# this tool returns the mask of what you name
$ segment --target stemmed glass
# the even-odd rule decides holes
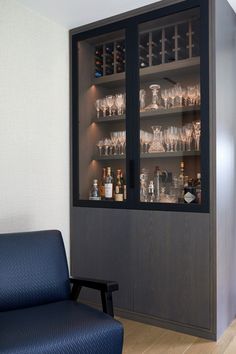
[[[120,131],[122,132],[118,132],[118,138],[121,146],[120,153],[122,155],[126,154],[125,153],[125,149],[124,146],[125,148],[126,138],[126,132],[124,131]]]
[[[95,103],[95,105],[97,113],[97,118],[101,117],[100,116],[101,101],[100,99],[97,99]]]
[[[201,123],[198,119],[198,121],[194,121],[193,124],[193,135],[195,142],[195,147],[198,152],[200,149],[200,145],[201,129]]]
[[[109,148],[111,145],[111,140],[106,138],[104,141],[105,152],[105,156],[106,156],[110,155],[108,154]]]
[[[195,104],[196,94],[196,87],[194,86],[188,86],[187,91],[188,89],[188,96],[190,101],[190,105],[193,106]]]
[[[162,89],[162,98],[164,102],[164,108],[167,109],[168,107],[168,103],[169,93],[168,89],[164,89],[163,91]]]
[[[176,93],[176,89],[174,86],[171,90],[170,88],[170,95],[172,108],[176,107],[175,106]]]
[[[143,89],[141,89],[139,93],[140,107],[140,111],[143,112],[145,107],[145,101],[146,91]]]
[[[143,137],[142,139],[144,147],[144,153],[148,153],[149,152],[148,145],[152,142],[153,138],[153,134],[147,132],[143,132]]]
[[[122,94],[116,94],[115,99],[115,104],[117,108],[118,114],[118,115],[122,115],[122,111],[124,104],[124,95]]]
[[[192,133],[193,135],[193,125],[190,123],[186,125],[185,124],[184,129],[186,137],[187,145],[187,151],[191,151]]]
[[[117,148],[118,136],[117,132],[111,132],[110,134],[111,138],[111,142],[114,149],[113,151],[113,155],[117,155]]]
[[[179,106],[182,107],[183,103],[183,90],[180,84],[176,84],[175,88],[176,92],[176,97],[178,100]]]
[[[103,117],[106,117],[107,103],[106,99],[104,97],[102,100],[101,98],[100,105],[100,106],[103,112]]]
[[[104,145],[104,141],[103,140],[99,140],[99,143],[98,141],[97,146],[99,150],[99,155],[102,156],[102,149]]]
[[[114,96],[110,95],[108,96],[106,96],[106,103],[109,109],[109,116],[112,116],[112,107],[114,103]]]

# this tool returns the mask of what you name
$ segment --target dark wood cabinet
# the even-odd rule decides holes
[[[228,99],[228,90],[235,88],[232,65],[235,47],[232,41],[235,20],[233,11],[226,1],[212,0],[199,0],[177,1],[165,0],[137,10],[75,29],[70,32],[71,54],[71,274],[116,279],[121,286],[114,300],[117,313],[135,319],[209,338],[217,338],[232,318],[236,306],[232,305],[232,311],[226,311],[222,292],[222,308],[217,303],[218,285],[225,282],[223,274],[228,268],[222,266],[226,258],[229,269],[234,260],[228,254],[230,247],[223,247],[226,241],[222,225],[230,224],[230,241],[233,247],[234,222],[232,212],[227,215],[228,221],[224,220],[220,212],[219,200],[224,201],[227,195],[222,195],[226,182],[233,190],[229,198],[232,206],[235,188],[231,182],[235,177],[229,160],[223,161],[229,170],[226,176],[217,164],[224,148],[221,141],[226,130],[235,142],[235,130],[232,126],[233,114],[233,102]],[[82,294],[85,301],[96,303],[100,300],[91,292]],[[114,170],[112,193],[109,172],[107,178],[107,166]],[[227,102],[225,125],[221,121],[220,113]],[[229,281],[226,285],[228,294],[233,292],[236,287]],[[227,84],[223,82],[223,71],[230,79]],[[227,29],[220,29],[223,21],[227,21]],[[226,40],[231,41],[231,46],[224,44]]]

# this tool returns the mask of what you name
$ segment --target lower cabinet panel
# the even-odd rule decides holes
[[[72,208],[71,213],[71,270],[73,275],[87,276],[115,280],[119,281],[120,291],[114,294],[114,305],[124,310],[179,323],[183,325],[210,329],[211,309],[211,301],[210,290],[211,286],[210,251],[210,219],[209,214],[148,211],[141,211],[82,208]],[[97,303],[100,299],[96,291],[83,291],[81,295],[83,299]]]

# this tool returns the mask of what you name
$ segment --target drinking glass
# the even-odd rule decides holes
[[[175,106],[176,93],[176,89],[174,86],[171,90],[170,88],[170,95],[172,108],[176,107]]]
[[[101,117],[100,116],[101,101],[100,99],[97,99],[95,103],[95,105],[97,113],[97,118]]]
[[[104,141],[105,152],[105,156],[108,156],[109,154],[109,149],[111,145],[111,140],[106,138]]]
[[[99,140],[97,144],[97,146],[99,150],[99,155],[102,156],[102,149],[104,145],[104,141],[103,140]]]
[[[106,117],[107,103],[106,99],[104,97],[102,100],[101,98],[100,106],[103,112],[103,117]]]
[[[190,124],[186,124],[184,127],[186,137],[187,145],[187,151],[191,151],[192,133],[193,135],[193,127],[192,123],[188,123]]]
[[[200,149],[200,145],[201,129],[201,123],[198,119],[198,121],[194,121],[193,124],[193,135],[195,142],[195,147],[196,151],[199,151]]]
[[[139,93],[140,107],[140,111],[143,112],[145,108],[145,101],[146,91],[143,89],[141,89]]]
[[[123,155],[125,154],[125,149],[126,137],[126,133],[125,131],[121,131],[119,132],[118,133],[118,137],[120,148],[120,154]]]
[[[176,84],[175,88],[176,92],[176,101],[178,102],[178,106],[182,107],[183,103],[183,90],[180,84],[178,84],[180,83]]]
[[[117,108],[118,115],[122,115],[122,108],[124,105],[124,95],[122,94],[116,94],[115,99],[115,104]]]
[[[147,153],[149,152],[149,146],[153,139],[153,135],[147,132],[144,132],[143,137],[144,148],[144,152]]]
[[[167,89],[163,89],[165,90],[162,90],[162,98],[164,102],[164,108],[167,109],[168,107],[168,103],[169,93]]]
[[[110,134],[112,146],[113,146],[113,155],[117,155],[117,148],[118,136],[118,132],[111,132]]]
[[[190,101],[190,105],[193,106],[195,104],[196,94],[196,87],[194,86],[188,86],[187,91],[188,89],[188,96]]]
[[[109,116],[113,115],[112,114],[112,107],[114,103],[114,96],[110,95],[108,96],[106,96],[106,103],[108,107],[109,111]]]

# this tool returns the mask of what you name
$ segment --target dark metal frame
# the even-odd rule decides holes
[[[164,7],[115,22],[97,27],[95,22],[94,27],[85,31],[81,29],[72,30],[70,34],[71,58],[71,108],[72,166],[72,198],[73,206],[86,207],[143,210],[154,210],[209,213],[209,192],[210,188],[209,181],[209,0],[188,0]],[[202,205],[188,204],[141,203],[139,199],[139,174],[140,168],[139,152],[140,148],[139,139],[139,131],[140,127],[139,114],[139,77],[138,28],[139,24],[180,12],[190,9],[200,7],[201,35],[200,41],[201,45],[200,52],[201,62],[200,69],[202,102],[201,109],[202,131],[201,148],[202,190],[203,200]],[[120,203],[118,202],[79,200],[79,187],[78,144],[78,67],[77,41],[83,40],[110,32],[117,31],[125,28],[126,34],[127,61],[126,68],[126,93],[127,97],[126,118],[127,143],[126,166],[127,192],[128,197],[127,201]]]
[[[102,304],[103,312],[106,313],[111,316],[114,317],[113,305],[112,292],[117,291],[119,288],[118,283],[114,281],[109,281],[93,279],[85,278],[77,277],[79,278],[70,278],[70,283],[72,284],[71,297],[75,302],[78,298],[82,287],[93,289],[100,291]]]

